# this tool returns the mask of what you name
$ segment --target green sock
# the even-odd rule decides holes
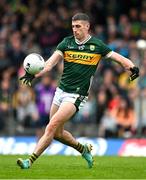
[[[32,164],[39,156],[34,153],[32,153],[32,154],[29,158],[29,159],[31,162]]]
[[[75,149],[81,153],[83,153],[84,145],[83,145],[78,142],[79,143],[75,146],[74,147]]]

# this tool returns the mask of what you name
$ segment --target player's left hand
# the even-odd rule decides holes
[[[132,81],[138,77],[139,77],[139,68],[134,66],[133,68],[130,68],[130,70],[132,74],[130,76],[130,81]]]
[[[31,86],[32,82],[32,81],[35,77],[35,76],[30,74],[26,72],[25,71],[25,75],[19,78],[20,81],[22,81],[22,83],[27,85],[30,86]]]

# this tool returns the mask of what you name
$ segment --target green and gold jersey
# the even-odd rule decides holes
[[[58,45],[56,50],[60,50],[64,57],[64,70],[60,81],[59,86],[63,91],[71,93],[77,93],[85,96],[89,93],[88,92],[90,86],[91,80],[95,72],[99,62],[102,57],[105,56],[111,52],[111,48],[110,50],[103,42],[96,38],[92,36],[90,38],[88,41],[81,45],[77,44],[73,35],[68,37],[64,38],[64,40]]]

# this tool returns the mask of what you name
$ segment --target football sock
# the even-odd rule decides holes
[[[35,153],[31,153],[33,154],[29,157],[29,159],[31,162],[32,164],[38,157]]]
[[[75,146],[74,147],[75,149],[81,153],[83,153],[84,145],[83,145],[78,142],[79,143]]]

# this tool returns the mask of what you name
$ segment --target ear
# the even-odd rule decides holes
[[[90,28],[90,24],[88,22],[86,26],[89,31]]]

